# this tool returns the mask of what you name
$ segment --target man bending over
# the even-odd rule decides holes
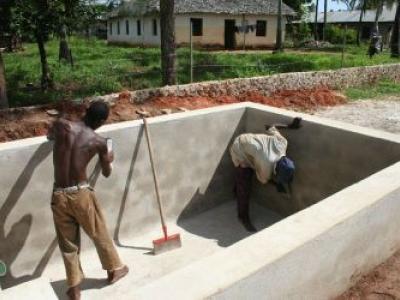
[[[269,181],[276,186],[277,190],[282,193],[289,193],[290,189],[290,184],[293,179],[295,167],[293,161],[286,157],[287,141],[280,133],[277,128],[283,128],[296,129],[300,128],[301,118],[295,118],[291,124],[287,125],[278,124],[270,126],[266,125],[267,134],[243,134],[236,137],[230,149],[231,157],[236,168],[234,192],[237,198],[238,216],[240,221],[249,232],[255,232],[256,229],[251,222],[249,215],[249,202],[252,179],[254,172],[261,183],[265,184]]]
[[[97,155],[102,169],[102,174],[106,177],[110,176],[112,169],[113,154],[111,143],[94,132],[98,128],[103,125],[108,117],[109,111],[107,104],[100,102],[95,102],[90,105],[82,121],[74,122],[61,118],[55,121],[49,131],[48,139],[54,141],[53,157],[54,169],[54,187],[51,205],[59,246],[64,261],[69,289],[67,293],[70,299],[80,299],[80,284],[83,279],[83,274],[80,262],[80,226],[94,243],[104,270],[107,270],[108,281],[111,285],[129,272],[128,267],[122,263],[108,232],[103,213],[92,189],[87,181],[86,168],[93,157]]]

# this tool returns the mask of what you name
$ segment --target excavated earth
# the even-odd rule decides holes
[[[146,110],[152,116],[221,105],[249,101],[279,107],[305,111],[311,110],[323,106],[332,106],[345,103],[345,97],[340,94],[325,87],[298,91],[289,91],[287,90],[279,91],[270,96],[263,96],[259,92],[253,91],[237,96],[203,97],[160,97],[149,99],[145,104],[140,104],[132,103],[128,92],[123,92],[119,94],[119,99],[111,104],[111,112],[107,123],[112,123],[138,119],[137,110]],[[0,142],[4,142],[19,139],[45,135],[49,126],[55,117],[55,112],[59,115],[65,115],[66,118],[73,120],[79,119],[84,113],[89,101],[85,101],[81,103],[67,102],[37,107],[12,109],[0,111]]]

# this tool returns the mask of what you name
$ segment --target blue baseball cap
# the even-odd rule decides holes
[[[276,167],[276,175],[275,179],[277,184],[276,185],[278,192],[283,193],[289,193],[290,191],[290,184],[293,180],[295,168],[294,162],[292,160],[285,156],[284,156],[277,162]]]

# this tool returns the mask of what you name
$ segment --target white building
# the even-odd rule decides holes
[[[175,31],[177,44],[188,44],[190,39],[190,19],[193,23],[193,42],[204,47],[223,48],[229,49],[242,48],[244,44],[248,47],[266,48],[275,46],[276,37],[278,0],[175,0]],[[108,42],[113,43],[122,43],[147,46],[160,46],[160,38],[159,0],[132,0],[124,2],[108,16]],[[287,17],[295,14],[291,8],[283,3],[283,29],[286,22]]]

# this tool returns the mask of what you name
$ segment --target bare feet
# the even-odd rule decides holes
[[[125,264],[122,268],[112,271],[107,271],[108,277],[108,281],[111,285],[112,284],[116,282],[128,274],[129,270],[129,269]]]
[[[80,300],[81,298],[81,294],[79,285],[69,288],[66,294],[67,294],[70,300]]]
[[[243,225],[248,232],[253,233],[257,232],[257,230],[251,222],[249,218],[240,218],[239,216],[239,220]]]

